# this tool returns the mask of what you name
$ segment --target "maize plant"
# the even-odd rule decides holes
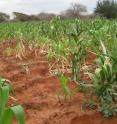
[[[67,100],[67,98],[71,98],[71,92],[69,88],[69,81],[67,77],[62,73],[59,73],[58,75],[59,81],[60,79],[61,86],[63,90],[64,94],[64,100]]]
[[[15,116],[16,117],[19,123],[20,124],[25,124],[24,116],[24,112],[23,108],[19,105],[10,107],[8,106],[7,105],[8,99],[9,101],[10,93],[10,85],[5,82],[5,80],[1,79],[0,80],[0,124],[13,124],[13,120]]]
[[[80,34],[84,31],[81,29],[79,31],[79,28],[76,24],[76,27],[74,27],[74,32],[69,34],[69,44],[72,50],[73,47],[73,50],[71,51],[72,57],[72,61],[71,59],[72,63],[72,75],[73,75],[72,79],[77,82],[80,81],[80,73],[82,62],[84,61],[85,57],[85,47],[82,39],[79,39]]]
[[[99,57],[97,63],[98,67],[96,69],[94,74],[92,74],[92,79],[93,83],[92,86],[94,93],[97,97],[99,104],[99,110],[107,117],[109,117],[117,114],[117,104],[116,106],[117,98],[117,71],[115,70],[114,63],[112,61],[111,57],[109,57],[109,55],[103,43],[101,41],[102,50],[103,54],[99,55]]]

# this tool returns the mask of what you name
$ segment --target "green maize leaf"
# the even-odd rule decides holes
[[[1,87],[4,83],[0,77],[0,85]]]
[[[102,68],[100,72],[100,77],[102,81],[106,80],[106,78],[104,68]]]
[[[1,87],[0,90],[0,116],[3,116],[5,104],[7,103],[9,96],[9,87],[5,86],[3,87]]]
[[[103,81],[103,77],[105,81],[106,79],[107,81],[108,76],[107,67],[108,66],[104,65],[102,67],[101,73],[102,75],[101,76]]]
[[[4,115],[5,105],[7,102],[9,98],[9,87],[7,86],[2,86],[4,87],[0,87],[0,124],[2,124],[3,119]]]
[[[112,70],[113,72],[112,67],[112,66],[113,65],[109,64],[107,66],[108,78],[108,80],[111,80],[113,76]]]
[[[9,86],[3,86],[1,89],[1,98],[0,99],[2,100],[3,104],[6,104],[9,98]]]
[[[10,109],[6,109],[4,114],[3,123],[4,124],[12,124],[13,122],[13,117],[14,117],[13,113]]]
[[[16,106],[9,108],[14,114],[18,120],[19,124],[25,124],[25,119],[24,112],[23,108],[19,105],[17,106]]]

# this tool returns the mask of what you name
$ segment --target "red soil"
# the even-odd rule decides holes
[[[116,117],[109,119],[103,117],[100,113],[96,112],[96,110],[89,110],[83,111],[82,109],[83,95],[82,93],[78,93],[73,96],[73,99],[66,102],[63,99],[63,98],[62,94],[59,94],[61,99],[61,102],[57,97],[57,95],[60,90],[60,83],[56,76],[50,75],[48,62],[46,58],[47,57],[41,55],[35,56],[34,52],[27,51],[25,59],[21,60],[17,59],[14,55],[7,57],[3,56],[3,51],[7,46],[8,45],[3,45],[2,49],[0,51],[0,76],[8,79],[11,81],[14,88],[15,94],[15,98],[18,99],[17,104],[22,104],[25,109],[26,117],[26,124],[117,124],[117,119]],[[74,89],[75,85],[71,82],[71,88]]]

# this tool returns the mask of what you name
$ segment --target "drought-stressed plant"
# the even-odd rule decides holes
[[[9,47],[5,49],[3,53],[4,53],[4,55],[9,57],[10,56],[13,54],[13,49]]]
[[[0,124],[13,124],[13,120],[15,116],[16,117],[19,123],[20,124],[25,124],[24,116],[24,112],[23,108],[19,105],[11,107],[9,107],[8,108],[7,103],[9,99],[10,93],[10,84],[6,83],[5,80],[1,79],[0,80]]]
[[[92,74],[92,80],[93,82],[92,87],[95,95],[96,95],[99,102],[99,107],[101,112],[107,117],[109,117],[117,114],[117,107],[116,103],[117,97],[117,72],[111,57],[109,57],[109,54],[106,49],[103,43],[101,41],[102,50],[103,54],[99,55],[99,57],[97,63],[98,67],[96,69],[94,74]]]

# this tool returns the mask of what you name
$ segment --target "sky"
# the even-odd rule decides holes
[[[70,2],[71,3],[77,2],[86,6],[89,11],[93,11],[94,7],[95,8],[97,0],[0,0],[0,12],[4,12],[10,14],[15,11],[16,12],[22,12],[28,14],[38,14],[40,12],[50,12],[59,13],[64,10],[68,8],[70,6]]]

